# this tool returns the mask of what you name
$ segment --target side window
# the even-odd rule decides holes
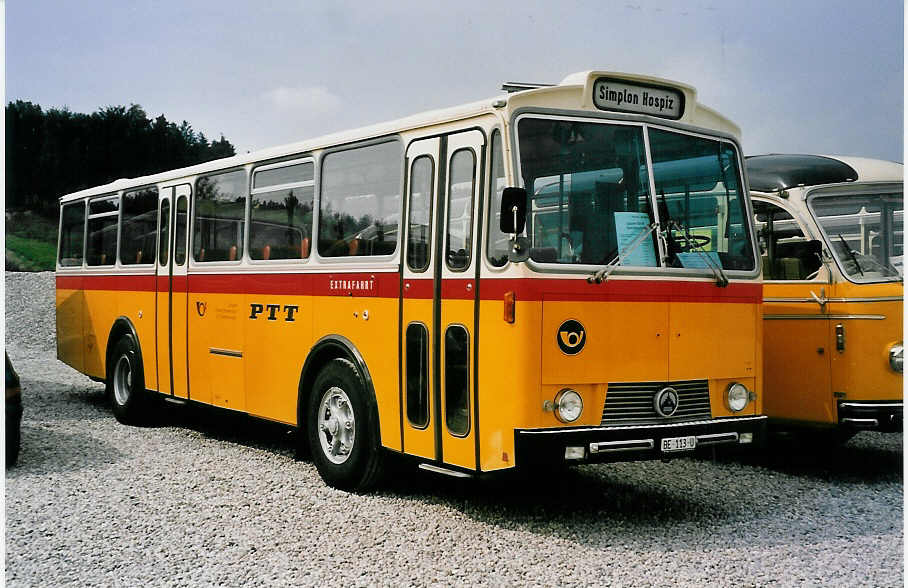
[[[455,152],[450,160],[450,173],[448,189],[448,204],[446,246],[446,261],[449,268],[454,271],[463,271],[470,265],[472,254],[472,224],[474,193],[475,163],[475,156],[472,150],[462,149]]]
[[[418,323],[411,323],[406,329],[406,403],[408,420],[416,427],[421,428],[426,426],[429,421],[429,402],[428,398],[429,384],[428,362],[429,336],[425,325]]]
[[[489,215],[487,256],[493,266],[500,267],[507,263],[509,248],[509,236],[500,231],[500,215],[501,197],[506,183],[500,130],[496,130],[492,132],[491,143],[491,162],[490,187],[489,194],[492,194]]]
[[[186,255],[186,235],[188,222],[187,215],[187,211],[188,201],[186,196],[182,195],[178,197],[176,209],[176,219],[174,255],[174,261],[176,265],[181,266],[185,263]]]
[[[392,254],[396,248],[400,215],[400,193],[402,162],[401,143],[394,141],[327,154],[323,159],[322,167],[318,232],[318,253],[324,257],[336,257]]]
[[[112,196],[93,200],[89,202],[89,213],[87,231],[87,266],[111,266],[115,263],[117,247],[117,239],[119,208],[119,200],[117,196]]]
[[[155,262],[158,192],[157,188],[147,188],[141,190],[125,192],[122,199],[122,219],[120,239],[120,263],[125,264],[150,264]]]
[[[408,217],[407,246],[407,263],[409,268],[416,272],[424,271],[428,268],[431,255],[431,230],[432,224],[434,169],[432,158],[424,155],[416,158],[411,166]]]
[[[246,173],[243,169],[200,177],[197,181],[194,205],[195,217],[193,240],[193,259],[198,262],[231,261],[239,260],[242,256],[247,185]]]
[[[292,259],[298,260],[309,258],[311,236],[314,188],[314,163],[304,162],[254,171],[251,198],[249,249],[250,258],[259,260]]]
[[[462,325],[450,325],[445,332],[444,351],[445,370],[444,374],[445,412],[445,419],[447,427],[454,436],[466,436],[470,428],[469,404],[470,386],[469,359],[469,334]]]
[[[69,267],[82,266],[84,251],[85,215],[85,201],[63,205],[61,213],[61,221],[59,253],[58,259],[61,266]]]
[[[754,200],[755,223],[762,260],[764,280],[808,280],[814,278],[821,266],[819,243],[808,239],[792,215],[779,206],[765,201]]]
[[[168,255],[170,220],[170,200],[165,200],[161,202],[161,216],[160,239],[160,250],[159,257],[161,267],[168,265]]]

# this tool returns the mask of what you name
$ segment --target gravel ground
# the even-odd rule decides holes
[[[835,453],[812,453],[790,445],[775,453],[738,460],[680,459],[676,461],[579,467],[547,480],[462,483],[407,469],[369,495],[350,494],[325,487],[311,462],[293,460],[293,433],[278,426],[201,409],[167,412],[158,426],[139,428],[118,425],[104,401],[102,387],[55,360],[53,274],[6,273],[6,344],[10,356],[21,376],[25,409],[20,465],[6,472],[6,583],[9,587],[43,585],[464,585],[782,585],[903,586],[903,436],[863,433]]]

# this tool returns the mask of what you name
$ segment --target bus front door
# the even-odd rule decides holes
[[[157,340],[158,390],[163,394],[181,398],[188,398],[187,299],[188,291],[187,270],[188,208],[191,189],[188,183],[159,189],[159,224],[157,282]]]
[[[477,232],[474,227],[480,198],[479,182],[485,136],[479,131],[469,131],[413,142],[407,150],[407,217],[403,269],[401,348],[403,451],[444,464],[475,470],[477,464],[476,426],[476,356]]]

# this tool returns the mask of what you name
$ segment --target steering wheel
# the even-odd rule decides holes
[[[687,252],[695,249],[699,249],[710,243],[711,239],[709,236],[696,234],[690,234],[688,235],[682,235],[678,240],[683,242],[684,244],[679,243],[679,246],[682,252]]]

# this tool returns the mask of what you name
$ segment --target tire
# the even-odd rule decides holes
[[[121,423],[129,425],[139,425],[147,423],[150,419],[149,406],[145,386],[142,360],[135,339],[130,333],[121,337],[115,346],[108,367],[107,392],[115,418]]]
[[[317,375],[308,399],[306,429],[312,459],[320,475],[327,484],[337,489],[363,491],[375,486],[380,478],[384,457],[380,442],[377,412],[374,401],[367,393],[361,377],[353,364],[345,359],[338,358],[330,361]]]

